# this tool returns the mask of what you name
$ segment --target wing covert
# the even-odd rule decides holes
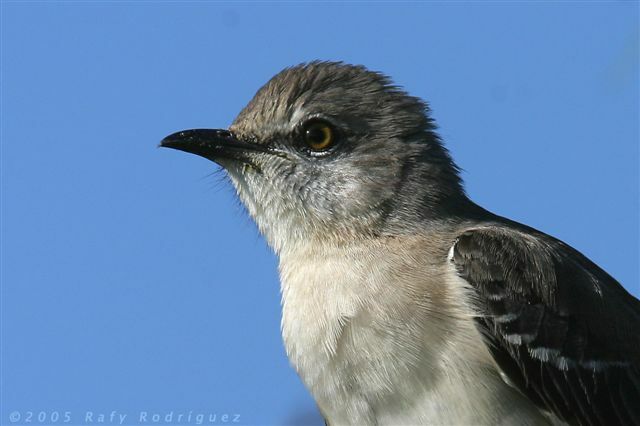
[[[460,276],[474,289],[475,305],[478,311],[477,323],[496,362],[513,383],[535,403],[572,425],[640,425],[640,302],[624,290],[617,281],[574,249],[548,236],[506,228],[488,227],[468,231],[459,236],[453,248],[451,260]]]

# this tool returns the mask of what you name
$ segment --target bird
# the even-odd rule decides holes
[[[465,191],[459,169],[437,132],[429,104],[407,92],[382,73],[342,62],[313,61],[286,68],[265,83],[227,129],[195,129],[173,132],[159,145],[199,155],[221,166],[257,227],[277,256],[282,296],[282,336],[289,361],[312,395],[327,425],[640,425],[640,301],[627,292],[617,280],[571,246],[543,232],[490,212],[472,201]]]

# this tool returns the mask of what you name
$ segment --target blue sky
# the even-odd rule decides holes
[[[313,402],[286,360],[279,332],[280,300],[276,260],[212,164],[198,157],[155,148],[162,136],[184,128],[227,126],[262,84],[283,67],[314,59],[342,60],[385,72],[408,91],[429,101],[441,134],[464,173],[469,195],[484,207],[557,236],[587,255],[639,296],[639,163],[638,2],[354,3],[57,2],[2,2],[1,8],[1,177],[2,181],[1,230],[1,424],[9,423],[11,414],[70,412],[72,424],[88,424],[86,412],[128,414],[125,423],[141,425],[140,413],[168,415],[237,414],[242,424],[321,424]]]

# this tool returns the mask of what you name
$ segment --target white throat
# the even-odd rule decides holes
[[[534,406],[501,380],[499,372],[473,322],[473,314],[466,300],[466,285],[448,265],[447,254],[441,247],[449,247],[454,241],[433,241],[427,236],[387,238],[352,238],[347,234],[340,239],[335,231],[323,235],[310,227],[313,221],[306,217],[304,208],[290,208],[301,201],[287,198],[289,192],[264,186],[256,173],[229,172],[239,196],[269,243],[279,255],[283,311],[282,334],[290,361],[316,400],[323,414],[332,426],[343,424],[538,424],[546,422]]]

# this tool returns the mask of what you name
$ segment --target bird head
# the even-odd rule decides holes
[[[277,252],[309,241],[320,240],[333,244],[341,241],[409,231],[408,227],[417,226],[426,218],[433,217],[460,204],[458,199],[465,199],[457,169],[437,135],[426,104],[392,84],[386,76],[361,67],[332,62],[314,62],[285,69],[264,85],[227,130],[194,129],[174,133],[163,140],[160,145],[200,155],[221,165],[227,172],[241,200],[270,244]]]

